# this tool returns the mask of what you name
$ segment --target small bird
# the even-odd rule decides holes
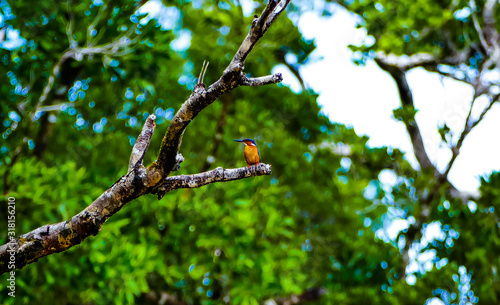
[[[258,149],[254,140],[250,139],[247,138],[242,140],[236,139],[232,141],[241,142],[245,144],[244,152],[244,156],[246,161],[248,165],[249,168],[251,164],[252,165],[256,165],[260,163],[260,153]]]

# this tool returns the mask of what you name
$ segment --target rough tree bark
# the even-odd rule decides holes
[[[12,269],[8,268],[11,252],[15,254],[15,269],[19,269],[45,256],[65,251],[81,242],[90,236],[98,234],[105,222],[127,203],[145,194],[155,194],[160,198],[173,189],[199,187],[210,183],[230,181],[262,175],[267,175],[271,173],[270,165],[262,164],[248,168],[226,169],[218,168],[201,174],[167,177],[176,170],[184,159],[178,152],[181,145],[183,133],[191,121],[203,110],[223,94],[241,86],[257,86],[280,83],[282,79],[281,73],[255,78],[248,78],[244,72],[245,60],[259,40],[288,5],[290,0],[269,1],[260,16],[255,16],[248,34],[220,78],[207,89],[201,80],[196,86],[192,93],[176,113],[170,124],[162,141],[159,154],[156,160],[146,168],[143,164],[143,159],[149,146],[155,127],[155,115],[149,116],[133,148],[127,173],[80,213],[63,222],[43,226],[11,240],[0,247],[0,275]]]

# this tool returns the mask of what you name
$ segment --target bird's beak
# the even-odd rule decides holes
[[[240,142],[245,142],[243,140],[235,139],[233,139],[233,141]]]

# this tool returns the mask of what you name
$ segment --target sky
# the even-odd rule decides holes
[[[370,138],[368,145],[372,147],[390,146],[398,148],[407,153],[406,157],[416,169],[418,164],[414,156],[409,136],[403,123],[395,120],[392,115],[392,111],[400,106],[398,91],[392,78],[372,61],[368,62],[366,66],[356,66],[352,61],[352,52],[346,47],[351,44],[358,45],[367,39],[372,39],[364,29],[356,29],[356,16],[339,6],[335,6],[331,17],[323,17],[312,11],[302,14],[296,21],[305,39],[313,39],[317,48],[311,56],[310,63],[300,68],[301,74],[308,87],[313,89],[320,94],[318,102],[331,121],[352,126],[358,135],[366,135]],[[455,142],[463,129],[465,120],[471,104],[472,88],[466,84],[428,72],[421,68],[408,71],[407,78],[413,93],[415,106],[418,110],[416,120],[421,130],[426,150],[431,160],[442,173],[451,159],[451,152],[441,140],[438,129],[445,122],[452,130]],[[461,191],[476,193],[479,186],[479,176],[487,177],[493,170],[500,171],[500,141],[494,141],[494,135],[500,134],[500,104],[496,103],[478,126],[469,134],[449,175],[449,180]],[[293,75],[284,66],[275,70],[284,72],[284,83],[289,85],[295,92],[300,91],[300,85]],[[476,102],[473,113],[477,117],[488,101],[484,100]]]

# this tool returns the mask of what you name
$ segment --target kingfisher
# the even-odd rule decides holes
[[[254,140],[250,139],[246,139],[239,140],[239,139],[232,140],[238,142],[243,142],[245,145],[244,152],[244,156],[246,161],[248,165],[249,168],[251,164],[252,165],[256,165],[260,163],[260,153],[258,149]]]

